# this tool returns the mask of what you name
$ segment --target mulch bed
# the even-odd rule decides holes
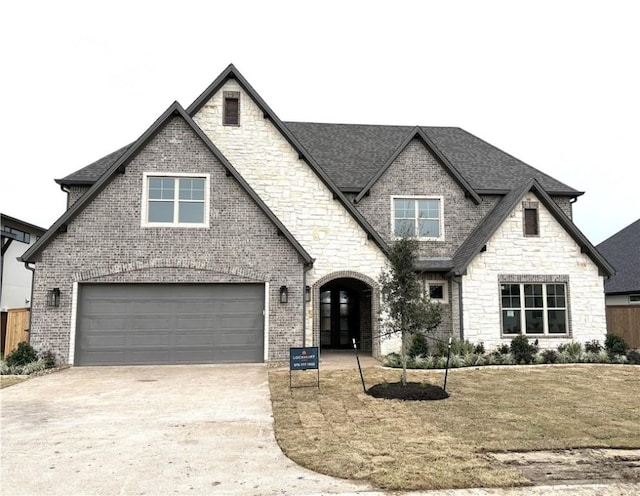
[[[408,382],[404,387],[400,381],[393,383],[386,383],[374,385],[367,390],[367,394],[376,398],[405,400],[414,401],[418,401],[439,400],[448,398],[449,394],[440,387],[429,384],[414,382]]]

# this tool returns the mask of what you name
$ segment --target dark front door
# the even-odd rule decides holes
[[[339,285],[334,286],[324,286],[321,291],[320,300],[320,335],[321,347],[338,349],[351,347],[353,337],[360,344],[359,299],[359,292]]]

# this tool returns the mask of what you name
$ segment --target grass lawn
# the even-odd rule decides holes
[[[569,366],[469,368],[450,370],[447,388],[451,398],[439,401],[409,402],[373,398],[363,393],[358,370],[321,371],[321,388],[309,387],[289,390],[289,371],[271,371],[270,382],[276,437],[284,453],[298,464],[320,473],[344,478],[365,480],[382,489],[434,489],[525,485],[529,483],[516,469],[500,465],[486,452],[508,450],[536,450],[587,447],[617,447],[640,448],[640,366],[573,365]],[[377,383],[399,381],[401,371],[372,368],[364,371],[367,388]],[[444,371],[409,370],[409,380],[441,385]]]
[[[13,375],[9,376],[0,376],[0,389],[11,386],[15,384],[17,384],[26,380],[30,377],[26,376],[18,376]]]

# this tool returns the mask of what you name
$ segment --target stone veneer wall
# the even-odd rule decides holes
[[[320,279],[335,272],[352,271],[376,281],[386,263],[386,257],[373,241],[368,240],[365,232],[316,175],[305,161],[299,159],[298,154],[249,96],[235,80],[229,80],[200,110],[193,118],[196,122],[309,253],[316,260],[313,269],[307,273],[307,285],[313,286]],[[239,91],[241,113],[239,126],[222,126],[223,95],[225,91]],[[311,338],[314,323],[312,305],[307,305],[307,327],[308,345]]]
[[[595,339],[603,341],[606,331],[606,325],[603,277],[599,275],[598,268],[559,224],[541,202],[539,206],[539,221],[540,237],[523,236],[523,210],[521,202],[487,243],[487,250],[477,256],[469,266],[467,274],[463,279],[464,336],[474,342],[484,342],[488,349],[510,341],[513,336],[501,337],[500,292],[499,281],[504,280],[514,280],[540,282],[567,281],[570,331],[569,336],[553,336],[538,338],[541,347],[556,347],[561,343],[573,340],[582,342]],[[523,201],[537,201],[538,197],[530,192]]]
[[[255,203],[232,177],[227,177],[222,166],[181,118],[173,118],[167,125],[126,168],[125,174],[118,174],[106,187],[68,226],[68,232],[59,234],[43,252],[35,273],[31,342],[38,350],[52,350],[64,361],[69,360],[74,318],[73,296],[77,283],[89,282],[118,283],[196,283],[241,282],[270,283],[268,358],[273,361],[286,359],[289,347],[302,345],[303,282],[303,266],[298,254]],[[143,172],[210,174],[209,228],[161,227],[141,227]],[[46,292],[54,287],[61,289],[61,305],[57,308],[46,307]],[[278,295],[280,285],[289,286],[289,302],[280,305]]]

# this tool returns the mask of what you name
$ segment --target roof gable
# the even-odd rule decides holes
[[[610,275],[615,272],[613,268],[607,261],[564,213],[542,187],[535,178],[531,178],[526,181],[503,197],[460,246],[453,258],[454,269],[449,274],[454,275],[463,275],[471,261],[481,252],[492,236],[528,192],[533,192],[556,220],[580,247],[583,253],[587,254],[598,267],[603,275]]]
[[[402,151],[404,151],[411,141],[415,139],[419,139],[435,157],[438,162],[465,192],[465,195],[472,199],[474,203],[479,204],[481,200],[478,195],[443,154],[438,149],[427,135],[419,127],[415,127],[406,137],[386,162],[360,192],[355,199],[356,203],[358,202],[368,193],[371,188],[395,161]]]
[[[178,116],[184,119],[189,126],[203,142],[211,152],[237,181],[279,230],[288,240],[307,264],[313,264],[313,259],[240,175],[224,156],[195,123],[178,102],[174,102],[133,144],[114,153],[122,152],[118,157],[82,197],[67,210],[35,244],[20,257],[23,262],[35,262],[37,257],[58,234],[66,231],[66,227],[113,179],[119,173],[125,173],[127,166],[166,125],[172,117]]]
[[[331,192],[334,198],[339,201],[342,205],[366,233],[369,239],[373,240],[385,254],[388,250],[387,244],[364,217],[344,195],[325,171],[321,168],[313,157],[303,146],[236,68],[231,63],[187,109],[188,114],[193,117],[222,87],[229,79],[234,79],[250,97],[262,111],[265,118],[269,119],[276,128],[298,154],[299,158],[305,161],[311,169]]]
[[[640,292],[640,219],[639,219],[596,246],[598,250],[606,257],[616,270],[616,274],[605,281],[605,293],[609,294],[633,292]]]

